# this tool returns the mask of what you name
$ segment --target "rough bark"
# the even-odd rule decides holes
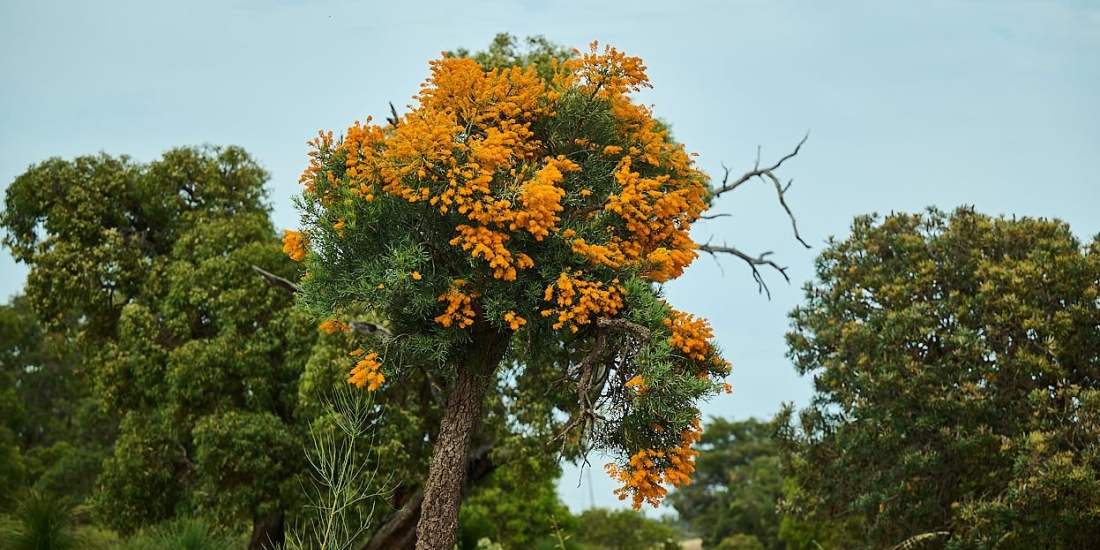
[[[434,447],[417,527],[417,550],[451,550],[455,544],[459,506],[466,478],[470,441],[480,422],[484,398],[507,346],[509,336],[479,322],[473,328],[473,340],[461,365],[457,369],[456,378],[449,392],[446,409]]]
[[[253,522],[253,528],[248,548],[251,550],[265,550],[281,548],[285,541],[284,522],[284,514],[280,511],[278,512],[272,512],[264,516],[255,518]]]
[[[418,490],[398,504],[400,508],[387,517],[362,550],[414,550],[416,542],[416,528],[420,517],[423,494],[422,490]],[[488,476],[497,466],[490,457],[492,445],[484,445],[471,454],[467,466],[467,480],[465,493],[474,485]]]

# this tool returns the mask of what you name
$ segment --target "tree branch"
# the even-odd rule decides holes
[[[350,321],[349,325],[351,329],[358,333],[370,336],[381,334],[384,338],[392,338],[392,333],[387,329],[380,325],[363,321]]]
[[[289,280],[274,274],[263,269],[254,264],[250,267],[268,282],[273,286],[280,287],[292,293],[296,293],[300,291],[299,286]]]
[[[391,100],[389,104],[391,116],[386,118],[387,123],[396,128],[399,122],[399,117],[396,110],[394,105]]]
[[[745,173],[734,181],[730,182],[729,177],[730,173],[729,168],[723,165],[724,175],[720,186],[713,191],[715,197],[736,189],[753,178],[763,176],[776,170],[781,167],[783,163],[797,155],[800,151],[803,144],[807,141],[809,134],[807,133],[798,143],[792,152],[787,154],[772,165],[764,168],[760,168],[760,147],[758,147],[756,160],[754,164],[754,168]]]
[[[767,258],[773,252],[767,251],[755,257],[743,252],[736,248],[728,245],[717,246],[708,244],[697,245],[698,250],[707,253],[716,258],[718,254],[729,254],[741,259],[748,264],[752,271],[753,278],[758,283],[758,291],[766,293],[770,301],[771,296],[770,290],[763,278],[759,267],[769,267],[779,272],[789,284],[790,278],[787,272],[787,267],[782,266]]]
[[[258,273],[268,284],[285,290],[292,293],[297,293],[301,291],[300,287],[287,279],[265,270],[254,264],[251,266],[252,270]],[[352,321],[348,324],[355,332],[366,335],[372,336],[380,334],[386,338],[392,337],[392,333],[383,326],[373,323],[362,321]]]
[[[760,164],[760,150],[758,146],[756,159],[753,169],[746,172],[735,180],[729,181],[730,172],[729,168],[723,165],[724,174],[720,185],[713,190],[713,196],[718,197],[723,194],[734,190],[754,178],[759,178],[766,181],[771,181],[777,194],[778,201],[785,211],[790,221],[796,239],[807,249],[812,247],[800,236],[796,219],[785,199],[785,194],[793,183],[793,179],[784,185],[775,173],[786,161],[798,155],[801,148],[809,138],[808,132],[798,143],[792,151],[773,164],[762,168]]]
[[[591,398],[591,388],[593,376],[593,368],[597,362],[604,354],[607,342],[607,335],[603,329],[596,332],[596,339],[592,347],[578,366],[580,372],[576,386],[576,392],[580,409],[572,417],[567,424],[557,435],[552,438],[551,442],[561,439],[562,453],[566,443],[565,437],[575,428],[580,427],[582,431],[591,427],[598,420],[603,419],[596,411]],[[582,456],[587,454],[582,445]]]
[[[620,318],[611,319],[607,318],[599,318],[597,321],[597,326],[603,328],[607,328],[620,331],[632,333],[640,339],[648,339],[650,335],[650,330],[646,327],[628,320]]]

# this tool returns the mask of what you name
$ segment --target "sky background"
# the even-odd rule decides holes
[[[973,205],[983,213],[1063,218],[1083,240],[1100,231],[1100,2],[1000,0],[896,2],[871,1],[549,2],[392,2],[300,1],[74,2],[0,0],[0,186],[5,187],[31,164],[48,158],[105,152],[148,162],[172,146],[210,143],[243,145],[271,173],[270,196],[277,226],[294,227],[298,219],[290,203],[306,160],[306,141],[321,128],[341,131],[356,119],[387,114],[387,101],[404,106],[427,74],[427,61],[447,49],[485,47],[496,33],[540,34],[565,45],[583,47],[595,38],[646,60],[654,88],[643,95],[709,173],[720,175],[723,162],[737,174],[751,167],[758,144],[766,162],[786,153],[808,130],[811,136],[802,153],[783,167],[782,175],[795,181],[787,197],[813,250],[800,248],[771,189],[759,181],[719,200],[716,210],[733,216],[699,224],[695,240],[729,243],[749,252],[773,250],[778,261],[790,267],[791,285],[768,273],[773,299],[759,295],[746,267],[731,259],[700,258],[683,277],[666,287],[676,307],[707,317],[732,364],[734,393],[704,405],[705,415],[769,417],[785,402],[807,403],[812,383],[797,376],[785,356],[786,313],[799,302],[815,256],[828,236],[844,237],[853,215]],[[560,485],[562,497],[575,511],[596,505],[619,505],[596,456],[592,488],[578,468],[567,466]],[[4,251],[0,259],[0,298],[19,292],[27,272]]]

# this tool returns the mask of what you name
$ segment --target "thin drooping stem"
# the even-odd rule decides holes
[[[446,409],[434,447],[417,527],[417,550],[451,550],[455,544],[459,506],[465,481],[470,442],[480,423],[484,399],[507,347],[509,335],[479,323],[473,329],[473,340],[464,359],[458,367],[455,379],[448,396]]]

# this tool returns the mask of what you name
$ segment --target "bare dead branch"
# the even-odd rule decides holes
[[[769,250],[755,257],[743,252],[736,248],[728,245],[717,246],[708,244],[697,245],[697,249],[716,257],[720,254],[729,254],[741,259],[751,268],[753,277],[758,285],[758,291],[766,293],[769,299],[771,298],[770,290],[765,281],[760,271],[760,267],[767,267],[779,272],[787,282],[791,282],[787,271],[787,267],[781,266],[767,257],[773,253]]]
[[[715,219],[723,217],[730,217],[732,214],[724,213],[720,213],[718,214],[704,215],[700,215],[698,219]]]
[[[804,241],[799,232],[796,219],[790,208],[785,200],[785,194],[793,182],[793,179],[788,181],[787,186],[782,186],[779,179],[773,173],[769,172],[765,175],[773,182],[777,195],[778,201],[785,211],[791,224],[795,238],[807,249],[813,248],[809,244]]]
[[[566,442],[565,438],[571,431],[579,427],[583,430],[589,429],[598,420],[604,419],[596,411],[591,398],[591,390],[594,366],[605,353],[607,341],[607,335],[605,331],[601,330],[597,332],[595,341],[592,347],[582,360],[577,368],[579,374],[576,386],[576,391],[580,408],[571,418],[567,424],[551,441],[561,439],[563,450]],[[586,454],[582,448],[582,456]]]
[[[386,118],[386,120],[391,126],[396,127],[398,126],[399,117],[397,113],[394,105],[391,100],[389,104],[391,116]]]
[[[785,194],[789,189],[794,180],[790,180],[784,186],[775,172],[788,160],[798,155],[802,147],[809,138],[808,132],[798,143],[792,151],[771,165],[764,167],[760,167],[760,150],[758,146],[756,159],[753,168],[734,180],[730,181],[730,169],[722,164],[724,173],[720,185],[713,190],[713,196],[717,197],[723,194],[734,190],[754,178],[772,182],[776,191],[778,200],[789,218],[796,240],[808,249],[812,247],[800,236],[796,219],[785,199]],[[702,216],[703,219],[711,219],[711,217]]]
[[[267,271],[254,264],[250,267],[268,282],[270,285],[282,288],[292,293],[296,293],[300,291],[300,288],[294,283],[284,278]]]
[[[758,147],[756,160],[753,169],[748,171],[734,181],[729,181],[730,169],[723,164],[724,174],[721,185],[713,191],[715,197],[734,190],[755,177],[761,177],[768,173],[772,173],[781,167],[784,162],[794,157],[799,153],[801,148],[808,138],[808,132],[798,143],[792,152],[789,153],[770,166],[762,168],[760,166],[760,148]]]

